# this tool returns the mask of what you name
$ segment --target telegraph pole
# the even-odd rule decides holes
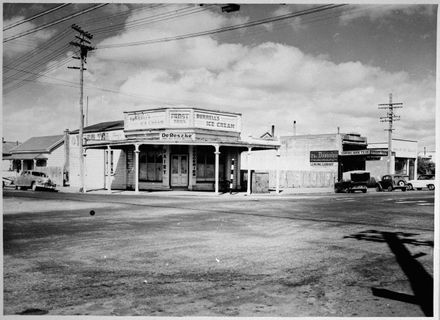
[[[379,109],[387,109],[387,115],[384,117],[380,117],[380,121],[382,122],[386,122],[390,123],[388,129],[383,129],[388,132],[388,174],[391,174],[393,170],[392,169],[393,164],[392,163],[392,140],[393,122],[396,121],[400,120],[400,116],[395,115],[394,113],[394,109],[397,108],[401,108],[403,107],[403,103],[393,103],[392,100],[392,95],[390,92],[389,97],[389,103],[381,104],[379,104]]]
[[[79,157],[80,177],[81,183],[80,192],[85,192],[85,179],[84,160],[83,137],[84,120],[83,93],[83,74],[85,69],[84,66],[86,62],[87,58],[88,51],[95,50],[92,46],[90,41],[93,37],[91,34],[83,30],[77,25],[73,24],[71,27],[79,34],[75,36],[79,41],[79,42],[72,41],[68,44],[78,47],[80,50],[80,57],[72,57],[80,60],[80,67],[67,67],[70,69],[76,69],[80,70],[80,114],[79,141]]]

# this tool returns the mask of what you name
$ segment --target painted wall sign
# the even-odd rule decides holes
[[[159,138],[160,140],[173,141],[194,141],[195,139],[195,133],[185,132],[161,132]]]
[[[311,162],[310,164],[311,166],[324,167],[330,167],[335,165],[337,163],[331,162]]]
[[[146,129],[161,128],[165,127],[166,123],[166,111],[141,111],[143,112],[126,113],[124,121],[124,130],[137,130]]]
[[[318,162],[338,162],[338,151],[336,150],[331,150],[327,151],[310,151],[310,161],[311,163]]]
[[[191,126],[191,111],[178,111],[170,110],[169,115],[169,123],[170,127],[187,127]]]
[[[240,132],[241,130],[241,117],[237,115],[228,115],[213,113],[198,111],[194,111],[194,126],[200,128],[225,131]]]

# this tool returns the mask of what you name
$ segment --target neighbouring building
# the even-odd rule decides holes
[[[64,145],[65,135],[54,135],[52,136],[45,136],[33,137],[27,140],[20,145],[10,150],[10,155],[8,159],[12,160],[12,169],[17,172],[20,172],[24,170],[34,170],[48,173],[52,179],[57,184],[63,184],[64,175],[63,174],[66,163],[66,158]]]
[[[251,150],[274,149],[279,147],[279,142],[260,139],[241,139],[242,117],[240,113],[225,112],[191,107],[166,107],[152,109],[124,112],[124,120],[99,123],[83,128],[83,144],[85,152],[85,173],[84,182],[86,190],[97,189],[160,190],[180,189],[216,191],[234,189],[240,189],[246,184],[249,192],[249,183],[242,181],[240,170],[242,166],[240,153]],[[80,167],[79,130],[69,132],[69,182],[71,186],[81,187]]]
[[[418,147],[417,141],[404,139],[392,139],[392,153],[391,160],[393,165],[391,167],[391,173],[408,175],[410,179],[416,179]],[[367,158],[366,165],[366,170],[370,171],[372,177],[377,179],[388,172],[388,142],[380,142],[378,143],[368,143],[369,150],[375,150],[383,152],[384,156],[379,156]]]
[[[11,158],[11,149],[15,148],[16,147],[20,144],[18,141],[13,142],[9,141],[5,141],[3,137],[2,142],[2,171],[4,172],[13,171],[13,161]]]
[[[365,170],[365,157],[364,153],[367,152],[367,139],[356,133],[332,133],[330,134],[298,135],[288,136],[281,136],[280,141],[281,145],[277,156],[277,152],[273,150],[267,151],[253,151],[249,154],[245,153],[242,156],[243,169],[250,169],[256,171],[265,171],[269,172],[269,182],[272,188],[276,183],[276,171],[278,166],[280,171],[279,176],[279,185],[283,188],[310,187],[326,187],[333,186],[334,182],[342,177],[343,172],[354,170]],[[266,132],[265,137],[269,136]]]

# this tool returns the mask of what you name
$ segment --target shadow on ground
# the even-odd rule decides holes
[[[409,238],[419,235],[414,233],[394,232],[385,232],[374,230],[367,230],[359,233],[343,237],[353,239],[377,242],[385,242],[395,256],[397,262],[409,281],[414,295],[413,296],[385,289],[371,287],[373,296],[376,296],[419,305],[425,316],[433,316],[433,278],[416,259],[426,254],[420,253],[412,255],[404,244],[419,246],[425,246],[434,247],[433,241],[422,241]]]

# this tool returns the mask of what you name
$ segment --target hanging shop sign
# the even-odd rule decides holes
[[[194,127],[213,130],[227,131],[236,132],[241,132],[241,117],[238,115],[229,115],[217,113],[213,113],[200,111],[194,111]]]
[[[375,156],[388,156],[388,150],[386,149],[369,149],[370,153],[370,155]]]
[[[385,149],[367,149],[363,150],[358,150],[342,151],[341,154],[343,156],[352,156],[363,155],[370,156],[368,155],[377,156],[386,156],[388,155],[388,151]]]
[[[331,150],[327,151],[310,151],[310,161],[311,163],[320,162],[338,162],[338,151],[336,150]]]
[[[175,132],[171,131],[167,131],[165,132],[161,132],[159,136],[160,141],[161,140],[168,141],[176,141],[174,142],[183,141],[194,141],[195,139],[195,133],[189,132],[181,132],[179,131]]]

